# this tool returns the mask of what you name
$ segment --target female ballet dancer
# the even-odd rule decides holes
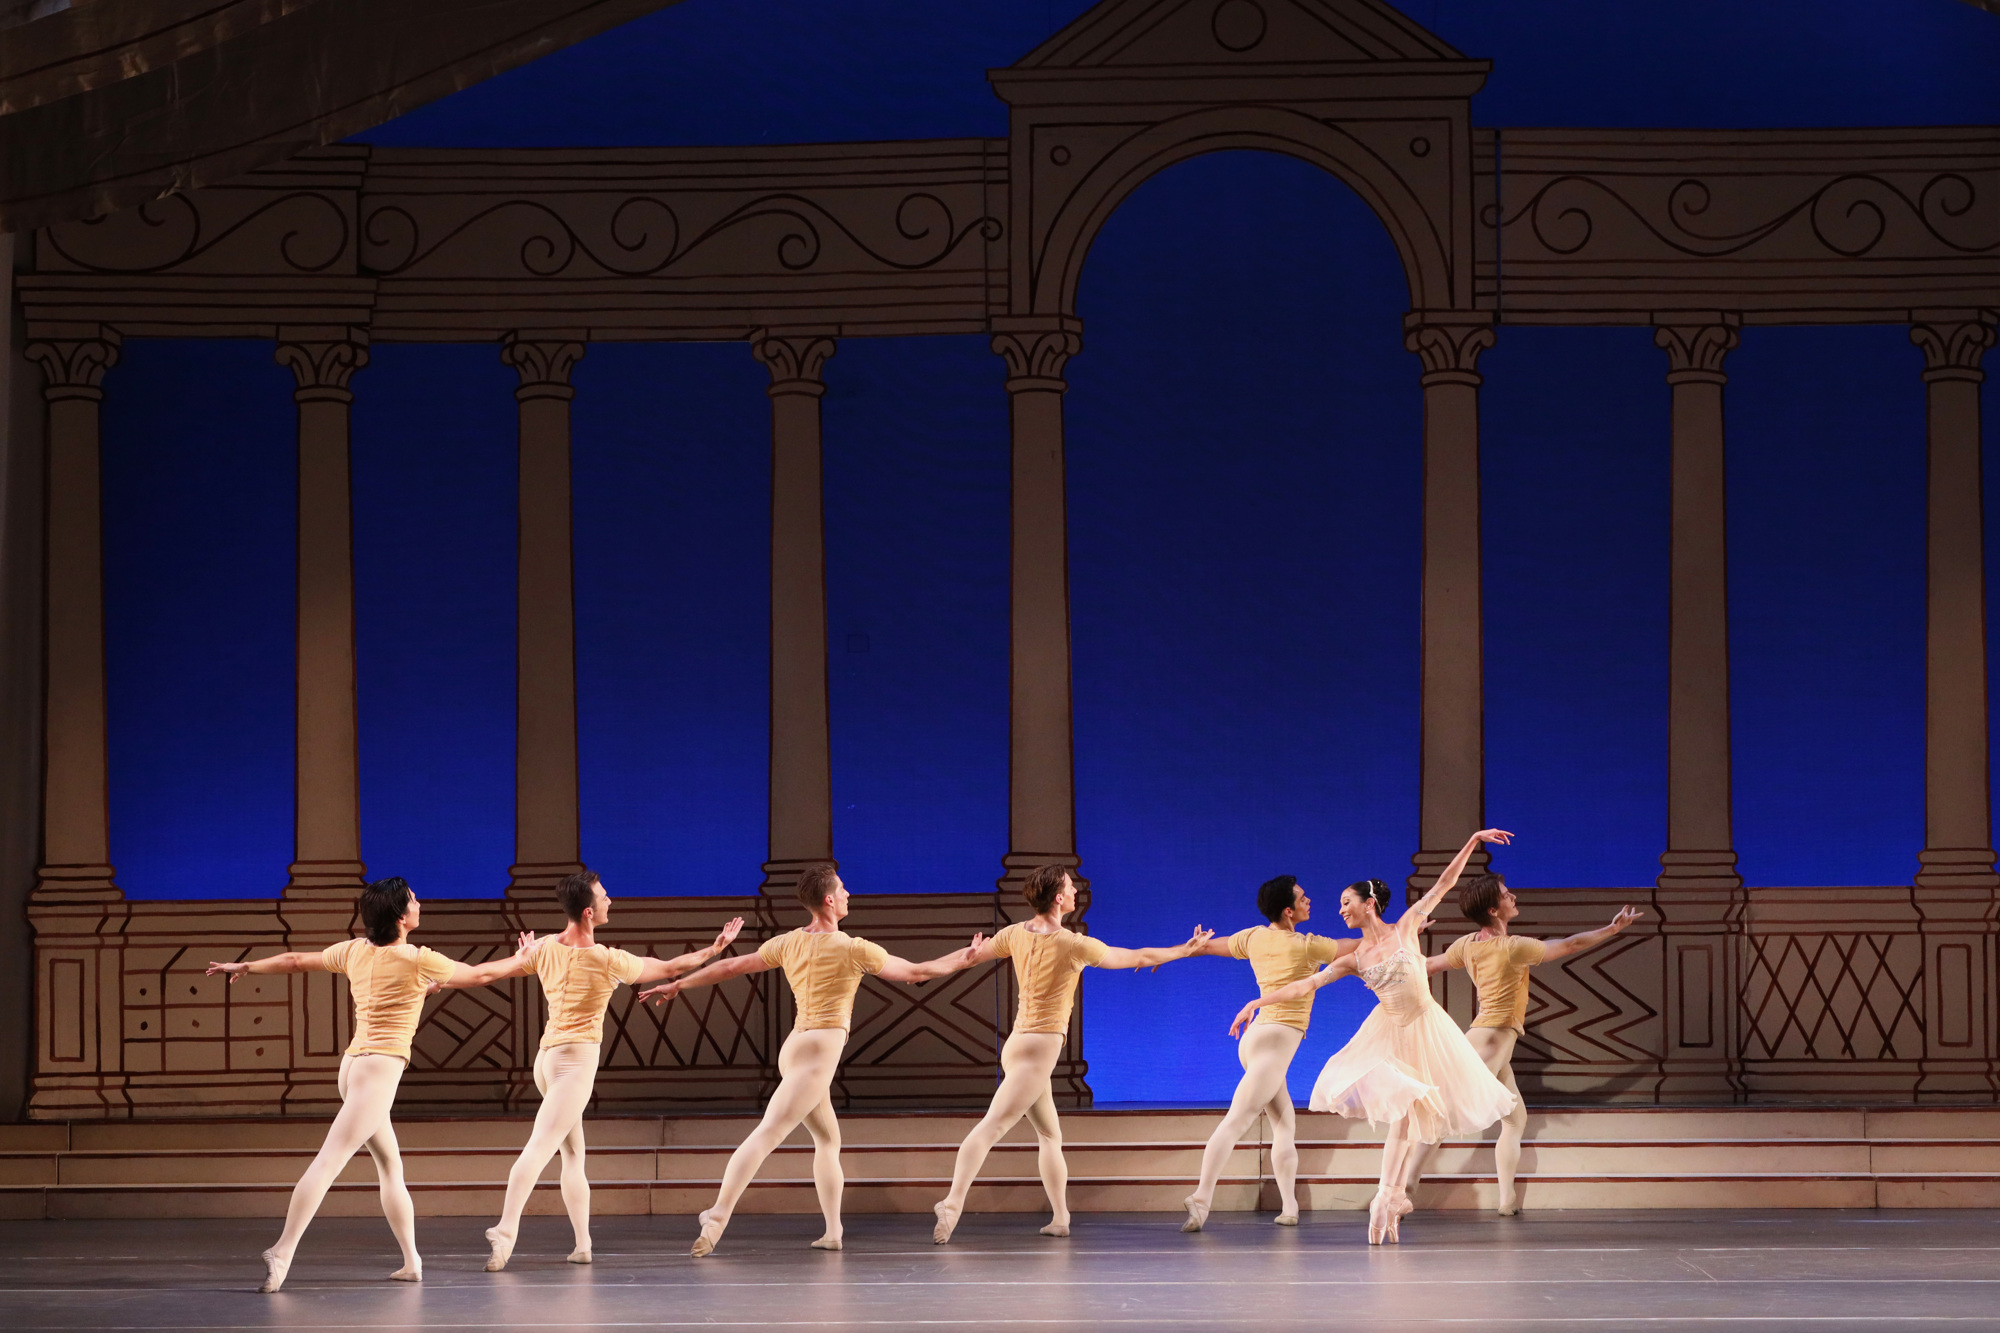
[[[780,1083],[767,1105],[763,1119],[729,1159],[715,1204],[698,1216],[702,1229],[690,1252],[695,1258],[711,1254],[744,1191],[770,1153],[803,1121],[814,1142],[814,1179],[827,1230],[811,1247],[828,1250],[842,1249],[840,1132],[829,1094],[848,1032],[855,995],[863,975],[876,975],[890,981],[920,983],[972,966],[984,938],[976,934],[968,948],[916,965],[887,953],[880,945],[841,932],[840,922],[849,912],[849,895],[833,866],[821,864],[804,871],[796,893],[812,917],[809,925],[769,939],[755,952],[714,963],[684,978],[642,992],[640,998],[663,1004],[684,990],[781,967],[795,999],[796,1020],[779,1053]]]
[[[704,965],[728,948],[742,927],[742,918],[731,919],[711,945],[670,959],[643,957],[594,941],[594,928],[608,921],[611,901],[598,874],[587,870],[564,878],[554,891],[569,924],[559,935],[537,941],[527,935],[518,954],[467,969],[442,983],[443,987],[484,985],[506,978],[536,973],[544,993],[548,1015],[533,1068],[536,1087],[543,1097],[530,1138],[510,1171],[501,1219],[485,1233],[492,1250],[485,1269],[495,1273],[506,1268],[518,1235],[521,1213],[551,1155],[561,1151],[560,1191],[575,1237],[568,1263],[591,1264],[590,1197],[582,1119],[592,1094],[601,1051],[604,1014],[615,987],[671,980]]]
[[[1039,1172],[1052,1208],[1052,1221],[1040,1229],[1042,1235],[1067,1237],[1070,1219],[1066,1198],[1067,1171],[1050,1079],[1065,1040],[1080,973],[1086,965],[1115,970],[1154,967],[1201,952],[1213,933],[1200,926],[1183,946],[1120,949],[1062,927],[1062,918],[1076,907],[1076,890],[1064,866],[1037,867],[1023,884],[1024,895],[1036,914],[1031,920],[1006,926],[976,951],[978,961],[1012,958],[1019,995],[1017,1017],[1001,1053],[1003,1079],[983,1120],[968,1134],[957,1154],[948,1197],[935,1205],[934,1243],[947,1244],[962,1213],[970,1187],[993,1144],[1026,1114],[1037,1136]]]
[[[366,885],[357,905],[367,936],[348,939],[318,952],[290,952],[252,962],[211,962],[207,974],[227,974],[232,985],[240,976],[328,971],[347,975],[353,1002],[353,1037],[342,1058],[336,1084],[343,1103],[320,1150],[293,1190],[280,1240],[262,1254],[268,1274],[260,1290],[269,1294],[281,1289],[301,1237],[334,1180],[359,1148],[366,1146],[378,1173],[383,1210],[403,1255],[403,1266],[389,1276],[396,1280],[421,1281],[423,1265],[415,1244],[413,1204],[406,1186],[390,1114],[427,992],[433,982],[463,981],[472,969],[429,949],[408,944],[408,934],[420,925],[420,905],[404,878],[392,877]]]
[[[1455,884],[1474,851],[1483,843],[1507,844],[1512,835],[1492,829],[1475,832],[1430,889],[1392,925],[1382,919],[1390,889],[1379,880],[1360,881],[1343,891],[1340,915],[1363,934],[1359,948],[1309,978],[1284,986],[1243,1006],[1230,1030],[1237,1035],[1259,1007],[1301,998],[1343,976],[1358,975],[1379,1001],[1350,1042],[1328,1060],[1315,1084],[1310,1109],[1387,1124],[1379,1186],[1369,1208],[1368,1243],[1397,1242],[1399,1218],[1411,1209],[1402,1186],[1415,1145],[1436,1142],[1448,1134],[1477,1132],[1498,1120],[1514,1105],[1515,1097],[1491,1074],[1453,1021],[1431,996],[1417,940],[1430,911]]]
[[[1506,926],[1520,914],[1515,896],[1498,874],[1472,876],[1461,884],[1458,901],[1463,916],[1483,928],[1454,940],[1445,953],[1427,958],[1428,974],[1461,968],[1468,970],[1476,989],[1479,1010],[1466,1035],[1475,1052],[1517,1100],[1505,1117],[1494,1149],[1499,1189],[1497,1213],[1510,1217],[1519,1211],[1515,1183],[1528,1114],[1510,1063],[1515,1044],[1523,1032],[1531,966],[1573,955],[1604,944],[1643,914],[1629,905],[1621,909],[1607,926],[1549,942],[1510,934]],[[1412,1155],[1404,1192],[1412,1196],[1436,1145],[1427,1143]]]
[[[1217,1183],[1228,1158],[1259,1112],[1264,1112],[1272,1128],[1271,1161],[1282,1204],[1276,1225],[1297,1226],[1295,1109],[1287,1081],[1290,1064],[1308,1028],[1313,998],[1267,1006],[1240,1041],[1238,1052],[1244,1073],[1234,1092],[1229,1110],[1206,1143],[1197,1190],[1183,1201],[1188,1213],[1182,1232],[1200,1232],[1210,1211]],[[1297,925],[1309,919],[1311,904],[1304,888],[1289,874],[1269,880],[1258,889],[1257,905],[1270,924],[1244,929],[1223,940],[1210,940],[1201,953],[1250,961],[1262,994],[1312,975],[1317,965],[1331,963],[1356,949],[1359,940],[1326,938],[1298,931]]]

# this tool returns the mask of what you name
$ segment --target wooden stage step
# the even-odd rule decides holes
[[[2000,1207],[2000,1108],[1906,1107],[1546,1108],[1531,1113],[1519,1184],[1527,1208]],[[15,1218],[281,1216],[292,1186],[325,1135],[324,1120],[209,1120],[0,1125],[0,1216]],[[608,1116],[587,1121],[594,1211],[607,1214],[692,1214],[711,1202],[729,1153],[756,1122],[750,1115]],[[1110,1110],[1063,1115],[1072,1208],[1078,1211],[1178,1211],[1221,1110]],[[842,1117],[847,1211],[926,1213],[948,1186],[956,1145],[978,1118],[968,1113],[859,1113]],[[402,1120],[396,1125],[408,1180],[420,1214],[439,1216],[497,1214],[507,1172],[532,1123],[520,1118]],[[1366,1125],[1304,1112],[1299,1115],[1300,1196],[1308,1209],[1360,1208],[1374,1189],[1380,1140]],[[1424,1208],[1491,1208],[1495,1190],[1490,1136],[1440,1145],[1417,1201]],[[1032,1136],[1023,1124],[994,1150],[970,1201],[974,1211],[1040,1211],[1044,1206]],[[741,1207],[748,1212],[815,1212],[811,1148],[802,1129],[772,1156]],[[1215,1205],[1220,1211],[1276,1209],[1267,1126],[1261,1119],[1232,1154]],[[330,1215],[378,1213],[373,1166],[364,1152],[350,1163],[324,1205]],[[537,1190],[531,1212],[560,1212],[560,1199],[552,1188]]]

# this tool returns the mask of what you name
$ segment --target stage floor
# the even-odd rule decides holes
[[[742,1215],[710,1260],[689,1259],[692,1220],[668,1217],[598,1218],[594,1266],[567,1265],[568,1227],[559,1217],[531,1216],[508,1272],[484,1274],[483,1220],[423,1219],[427,1280],[418,1287],[384,1281],[396,1254],[380,1219],[322,1218],[308,1235],[283,1293],[260,1296],[258,1251],[276,1237],[274,1220],[0,1222],[0,1329],[234,1330],[585,1329],[691,1328],[1050,1329],[1101,1327],[1367,1330],[1431,1325],[1616,1330],[1750,1327],[1781,1330],[2000,1327],[2000,1211],[1547,1212],[1510,1219],[1460,1213],[1414,1215],[1398,1248],[1368,1249],[1361,1212],[1309,1213],[1297,1230],[1271,1226],[1268,1214],[1218,1214],[1203,1235],[1181,1236],[1176,1215],[1079,1215],[1067,1241],[1037,1236],[1040,1216],[971,1214],[947,1248],[929,1244],[927,1216],[862,1216],[851,1220],[843,1253],[811,1251],[817,1218]]]

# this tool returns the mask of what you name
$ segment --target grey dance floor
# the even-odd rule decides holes
[[[841,1254],[808,1250],[818,1219],[743,1215],[712,1259],[689,1259],[690,1219],[600,1217],[594,1267],[566,1265],[567,1226],[559,1217],[530,1217],[508,1272],[484,1274],[483,1218],[422,1220],[427,1279],[420,1287],[384,1281],[396,1254],[380,1219],[322,1218],[307,1236],[284,1293],[260,1296],[258,1251],[276,1237],[276,1221],[0,1222],[0,1333],[31,1329],[736,1329],[1391,1328],[1464,1326],[1533,1329],[1901,1329],[1952,1325],[2000,1329],[2000,1212],[1547,1212],[1510,1219],[1453,1213],[1415,1215],[1399,1248],[1366,1248],[1362,1213],[1309,1214],[1297,1230],[1272,1227],[1266,1215],[1217,1215],[1204,1235],[1182,1236],[1167,1215],[1081,1215],[1069,1240],[1038,1237],[1039,1217],[971,1215],[950,1247],[931,1246],[924,1216],[855,1216]]]

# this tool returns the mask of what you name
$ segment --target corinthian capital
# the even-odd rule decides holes
[[[523,340],[518,333],[509,333],[503,340],[501,355],[503,362],[516,370],[520,381],[516,391],[517,400],[544,398],[572,399],[575,393],[568,379],[574,366],[585,354],[583,342],[557,339]]]
[[[358,330],[341,330],[326,337],[285,337],[283,330],[275,354],[277,361],[291,370],[296,378],[295,401],[301,403],[320,401],[351,403],[352,395],[347,386],[353,374],[368,363],[369,355],[366,334]]]
[[[26,344],[25,355],[40,366],[43,374],[45,400],[51,402],[73,399],[99,401],[102,397],[101,383],[105,374],[118,360],[122,340],[115,332],[103,329],[97,337],[77,339],[39,340]]]
[[[1669,360],[1667,382],[1671,385],[1686,383],[1726,383],[1727,377],[1722,367],[1727,354],[1739,345],[1741,321],[1739,314],[1716,313],[1696,316],[1655,316],[1655,344],[1667,352]]]
[[[773,380],[767,391],[773,397],[788,395],[821,396],[824,392],[823,365],[836,351],[837,343],[833,337],[821,334],[780,333],[765,329],[752,335],[752,350],[758,361],[766,366]]]
[[[1009,392],[1032,390],[1062,392],[1067,388],[1063,373],[1068,359],[1081,351],[1081,323],[1072,317],[1027,317],[995,318],[991,349],[1005,360],[1008,372],[1006,386]]]
[[[1404,318],[1405,347],[1420,357],[1424,370],[1421,382],[1426,386],[1455,383],[1476,386],[1482,382],[1476,370],[1477,359],[1482,352],[1495,344],[1496,336],[1492,326],[1492,316],[1486,312],[1411,311]]]
[[[1990,312],[1957,311],[1953,312],[1917,312],[1910,328],[1910,340],[1922,350],[1925,358],[1924,381],[1963,380],[1978,383],[1985,377],[1980,363],[1986,351],[1994,346],[2000,333],[1996,331],[1994,315]]]

